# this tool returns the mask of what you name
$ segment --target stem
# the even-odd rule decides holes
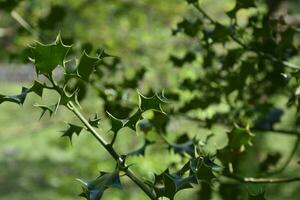
[[[261,184],[265,183],[267,184],[271,184],[288,183],[293,182],[300,181],[300,177],[284,178],[262,178],[244,177],[240,177],[232,174],[226,175],[226,177],[231,178],[239,182],[244,183]]]
[[[128,168],[130,167],[126,165],[125,161],[106,140],[99,135],[98,133],[91,125],[88,121],[81,113],[77,108],[72,101],[69,101],[66,106],[70,111],[74,113],[83,124],[84,124],[87,129],[95,138],[105,149],[113,158],[119,165],[121,170],[125,172],[126,176],[128,176],[135,184],[141,188],[148,197],[152,200],[157,200],[156,196],[149,187],[134,174],[135,173]],[[54,89],[55,89],[61,96],[63,91],[58,85],[52,77],[52,75],[51,74],[46,76],[50,81],[52,84]]]
[[[81,113],[72,102],[67,103],[67,108],[75,114],[86,127],[87,129],[97,140],[106,150],[114,159],[116,161],[121,165],[121,167],[127,176],[137,185],[145,192],[150,199],[155,200],[157,199],[155,195],[152,193],[151,189],[140,180],[129,168],[121,157],[114,149],[110,144],[105,141],[89,123],[84,117]]]

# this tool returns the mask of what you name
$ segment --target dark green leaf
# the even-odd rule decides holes
[[[151,97],[146,97],[139,93],[139,109],[140,107],[141,111],[154,110],[158,111],[163,112],[162,107],[161,109],[161,104],[164,103],[165,103],[161,98],[156,95],[155,95]]]
[[[49,74],[59,65],[64,66],[64,60],[66,55],[70,48],[70,46],[63,45],[60,35],[58,35],[55,42],[51,44],[43,44],[39,42],[36,42],[35,46],[32,48],[33,54],[34,57],[32,58],[37,72],[39,74]]]
[[[89,181],[85,181],[78,179],[83,185],[83,193],[80,195],[88,200],[100,200],[105,190],[111,187],[111,188],[115,188],[122,189],[122,188],[118,171],[115,171],[111,173],[101,172],[100,176],[95,179],[96,180]]]
[[[13,96],[10,96],[0,95],[0,104],[4,102],[11,102],[19,104],[23,104],[25,100],[27,95],[30,91],[31,90],[25,87],[22,87],[22,89],[21,94]]]
[[[78,136],[82,130],[83,128],[83,127],[68,123],[69,127],[67,130],[63,131],[63,133],[62,137],[69,137],[71,144],[72,142],[72,138],[73,134],[76,134]]]
[[[99,62],[100,61],[99,57],[92,57],[86,54],[86,52],[85,51],[81,57],[81,58],[77,67],[77,70],[78,74],[83,80],[88,81],[90,76],[94,71],[96,66]]]

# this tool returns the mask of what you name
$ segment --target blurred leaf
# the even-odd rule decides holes
[[[245,9],[253,7],[255,7],[255,0],[236,0],[236,4],[235,7],[231,10],[227,12],[227,15],[231,18],[235,18],[237,13],[240,9]]]
[[[64,19],[66,15],[66,12],[65,7],[58,5],[53,5],[52,7],[51,5],[50,11],[47,16],[43,17],[45,18],[39,19],[38,26],[43,30],[54,29],[58,23],[62,22]]]

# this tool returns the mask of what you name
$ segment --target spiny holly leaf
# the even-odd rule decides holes
[[[172,200],[174,198],[176,191],[176,186],[175,182],[170,175],[168,170],[166,170],[166,171],[158,175],[155,174],[155,179],[153,185],[154,190],[158,198],[159,197],[167,197]]]
[[[155,142],[150,141],[146,139],[145,138],[145,142],[144,142],[143,146],[138,149],[127,154],[127,156],[140,156],[140,155],[144,156],[145,154],[146,148],[150,145],[154,143]]]
[[[170,174],[168,169],[162,173],[158,175],[155,174],[155,178],[154,183],[150,184],[150,185],[154,190],[157,195],[157,197],[167,197],[172,200],[176,194],[178,192],[184,189],[192,188],[192,184],[193,184],[197,183],[197,179],[194,175],[184,176],[184,173],[180,173],[176,172],[177,173]]]
[[[78,74],[83,80],[88,81],[90,76],[94,71],[96,66],[99,62],[100,61],[99,57],[92,57],[86,54],[88,53],[84,52],[80,59],[80,60],[77,66],[77,72]]]
[[[10,102],[19,104],[23,104],[25,100],[27,95],[30,91],[31,90],[25,87],[22,87],[22,89],[21,94],[17,95],[11,96],[0,95],[0,104],[4,102]]]
[[[122,189],[122,188],[118,171],[115,171],[111,173],[101,172],[99,178],[98,176],[95,180],[89,181],[85,181],[78,179],[83,185],[83,192],[79,195],[83,197],[84,197],[88,200],[100,200],[105,190],[111,187],[111,188],[115,188]]]
[[[120,129],[124,127],[128,127],[135,131],[136,130],[136,126],[137,122],[141,119],[142,115],[142,112],[139,110],[137,110],[133,115],[126,119],[119,119],[115,117],[111,114],[108,111],[107,113],[109,116],[111,124],[111,130],[115,133],[117,133]]]
[[[107,113],[110,119],[111,125],[111,130],[115,133],[116,133],[122,128],[123,128],[124,121],[115,117],[107,111]]]
[[[253,7],[255,7],[255,0],[236,0],[236,4],[234,8],[231,10],[227,12],[227,14],[230,18],[234,18],[236,17],[236,13],[241,9],[245,9]]]
[[[249,126],[245,127],[246,128],[240,127],[236,124],[234,124],[233,128],[231,131],[227,132],[228,140],[228,147],[232,149],[237,149],[241,151],[243,151],[245,146],[248,145],[252,145],[251,142],[251,140],[254,136],[254,134],[250,132]]]
[[[62,136],[63,137],[69,137],[71,144],[72,142],[72,137],[74,133],[78,136],[79,135],[83,128],[83,127],[68,123],[69,127],[67,130],[63,131],[64,132]]]
[[[154,96],[150,97],[146,97],[139,93],[139,107],[141,111],[154,110],[158,111],[163,112],[162,107],[161,109],[161,104],[167,102],[165,102],[159,97],[158,97],[156,93]]]
[[[197,157],[199,158],[193,158],[191,161],[191,169],[193,170],[197,177],[198,181],[202,181],[207,183],[210,184],[212,183],[212,180],[216,179],[216,177],[213,172],[213,171],[217,171],[215,170],[220,168],[218,167],[217,169],[217,164],[211,164],[212,161],[208,162],[207,163],[207,158],[205,159],[201,157]]]
[[[51,106],[43,105],[35,105],[35,107],[37,107],[41,109],[42,111],[40,118],[40,120],[47,111],[48,111],[50,116],[51,117],[56,111],[59,105],[58,103],[56,104]]]
[[[57,37],[55,42],[51,44],[43,44],[37,41],[35,45],[32,49],[33,55],[32,61],[33,60],[36,70],[38,74],[49,74],[59,65],[64,66],[64,61],[65,57],[71,46],[67,46],[63,44],[61,38],[60,33]]]
[[[96,128],[98,128],[99,122],[101,120],[98,115],[99,114],[95,114],[95,116],[94,117],[89,119],[89,121],[88,121],[90,125]]]
[[[128,127],[135,131],[136,130],[136,126],[137,122],[141,119],[142,115],[142,112],[138,109],[133,115],[128,118],[129,119],[124,120],[124,124],[123,125],[124,127]]]
[[[165,133],[166,131],[167,126],[170,119],[168,115],[166,113],[154,111],[153,113],[154,113],[153,117],[150,120],[150,122],[155,128],[158,133]]]
[[[45,87],[43,84],[37,81],[34,81],[34,83],[32,87],[31,87],[29,91],[32,92],[33,92],[39,96],[42,97],[44,87]]]

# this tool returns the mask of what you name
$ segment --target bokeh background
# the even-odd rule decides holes
[[[28,59],[28,53],[25,47],[32,44],[36,40],[40,40],[45,43],[52,42],[59,31],[66,43],[72,44],[75,51],[83,47],[88,48],[91,44],[96,48],[104,48],[107,52],[121,57],[123,66],[128,76],[132,76],[132,71],[142,66],[147,69],[145,80],[140,89],[151,87],[159,89],[170,89],[180,74],[173,68],[169,58],[171,54],[182,55],[186,48],[193,46],[196,42],[181,35],[172,36],[172,30],[183,17],[189,17],[195,11],[183,0],[42,0],[23,0],[12,10],[0,10],[0,94],[17,94],[22,85],[29,86],[34,76],[34,70]],[[80,185],[75,178],[93,178],[100,172],[114,168],[110,158],[97,144],[93,139],[86,134],[82,134],[79,138],[75,137],[72,146],[67,138],[61,138],[61,130],[65,129],[65,122],[73,117],[65,110],[60,110],[55,117],[51,118],[47,116],[39,121],[40,111],[32,105],[42,101],[36,96],[32,95],[21,108],[13,104],[4,104],[0,106],[0,200],[30,200],[35,199],[52,200],[57,199],[64,200],[79,199]],[[175,155],[166,151],[153,148],[147,151],[145,158],[139,157],[132,158],[131,163],[138,163],[132,167],[146,178],[151,177],[151,172],[160,173],[171,162],[180,159]],[[122,179],[126,189],[122,191],[110,189],[105,194],[103,199],[115,200],[120,199],[147,199],[147,197],[127,179]],[[203,7],[216,19],[224,20],[225,12],[231,9],[236,1],[230,0],[220,1],[202,0]],[[283,156],[288,155],[295,138],[271,134],[273,140],[266,143],[266,148],[274,149],[281,152]],[[270,199],[296,199],[300,194],[300,185],[295,184],[291,186],[270,186],[269,195],[276,190],[276,196]],[[88,93],[89,97],[82,104],[85,113],[103,112],[100,99],[92,93]],[[124,130],[123,138],[119,140],[118,145],[121,151],[139,146],[139,139],[128,130]],[[179,132],[187,127],[189,132],[195,132],[199,131],[196,124],[181,122],[176,126],[170,127],[170,131]],[[195,199],[196,189],[191,189],[179,194],[175,199]],[[226,132],[220,127],[214,127],[215,132],[222,132],[221,136],[215,140],[217,145],[223,145],[223,138]],[[290,12],[300,12],[300,3],[294,0],[290,5]],[[298,173],[296,164],[290,168],[286,175]],[[274,140],[280,141],[280,146],[273,144]],[[242,19],[247,13],[240,13]],[[46,101],[51,101],[51,93]],[[180,73],[192,73],[187,70]],[[220,199],[216,194],[215,199]]]

